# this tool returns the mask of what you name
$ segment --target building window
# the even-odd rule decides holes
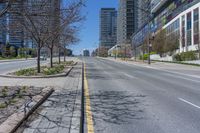
[[[182,35],[181,39],[182,41],[182,47],[185,47],[185,16],[182,16],[182,23],[181,21],[182,25],[181,29]]]
[[[191,28],[192,24],[191,26],[192,22],[191,17],[191,12],[190,12],[188,13],[187,14],[187,46],[190,46],[191,44]]]
[[[193,25],[194,25],[193,29],[194,33],[193,39],[194,37],[194,44],[199,44],[199,8],[198,8],[194,10],[194,15],[193,13],[194,17],[193,15],[194,20]]]

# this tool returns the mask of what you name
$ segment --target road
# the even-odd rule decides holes
[[[0,74],[8,73],[9,72],[14,70],[21,69],[29,67],[36,67],[37,62],[35,61],[37,60],[26,60],[24,61],[18,61],[8,62],[4,62],[0,63]],[[47,63],[47,61],[41,61],[41,64]]]
[[[200,78],[190,77],[186,75],[143,67],[127,64],[120,63],[98,58],[85,58],[83,59],[86,64],[86,73],[89,89],[91,110],[93,119],[95,133],[200,133]],[[92,126],[86,126],[85,131]],[[88,122],[86,118],[86,123]]]

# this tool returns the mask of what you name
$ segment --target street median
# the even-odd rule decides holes
[[[30,79],[45,78],[49,78],[66,77],[68,75],[77,63],[78,62],[72,62],[72,63],[65,65],[62,64],[52,68],[45,66],[42,67],[42,73],[37,73],[36,71],[38,70],[35,68],[29,68],[16,71],[4,74],[0,74],[0,77],[7,78],[26,78]]]

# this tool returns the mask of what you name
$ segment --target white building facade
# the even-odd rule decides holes
[[[177,16],[171,21],[162,28],[165,29],[166,29],[167,34],[175,33],[179,35],[179,50],[180,52],[193,51],[198,50],[198,46],[200,42],[200,1],[199,3],[189,8],[181,13]]]

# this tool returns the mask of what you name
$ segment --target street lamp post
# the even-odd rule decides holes
[[[149,38],[148,51],[148,63],[150,66],[151,62],[151,56],[150,58],[151,54],[152,42],[153,41],[155,37],[155,33],[153,31],[152,35],[152,39],[150,36]]]
[[[122,47],[118,45],[114,48],[116,49],[115,54],[115,60],[117,58],[118,54],[117,55],[118,51],[117,53],[119,47],[120,48]]]
[[[115,48],[115,58],[116,60],[117,52],[117,45]]]
[[[151,8],[145,9],[138,7],[137,8],[142,11],[148,15],[148,56],[149,54],[148,60],[148,64],[151,64],[150,54],[150,50],[152,46],[150,42],[150,40],[153,40],[150,38],[150,34],[151,26],[150,27],[151,22],[154,17],[154,13],[152,13],[150,9]]]

